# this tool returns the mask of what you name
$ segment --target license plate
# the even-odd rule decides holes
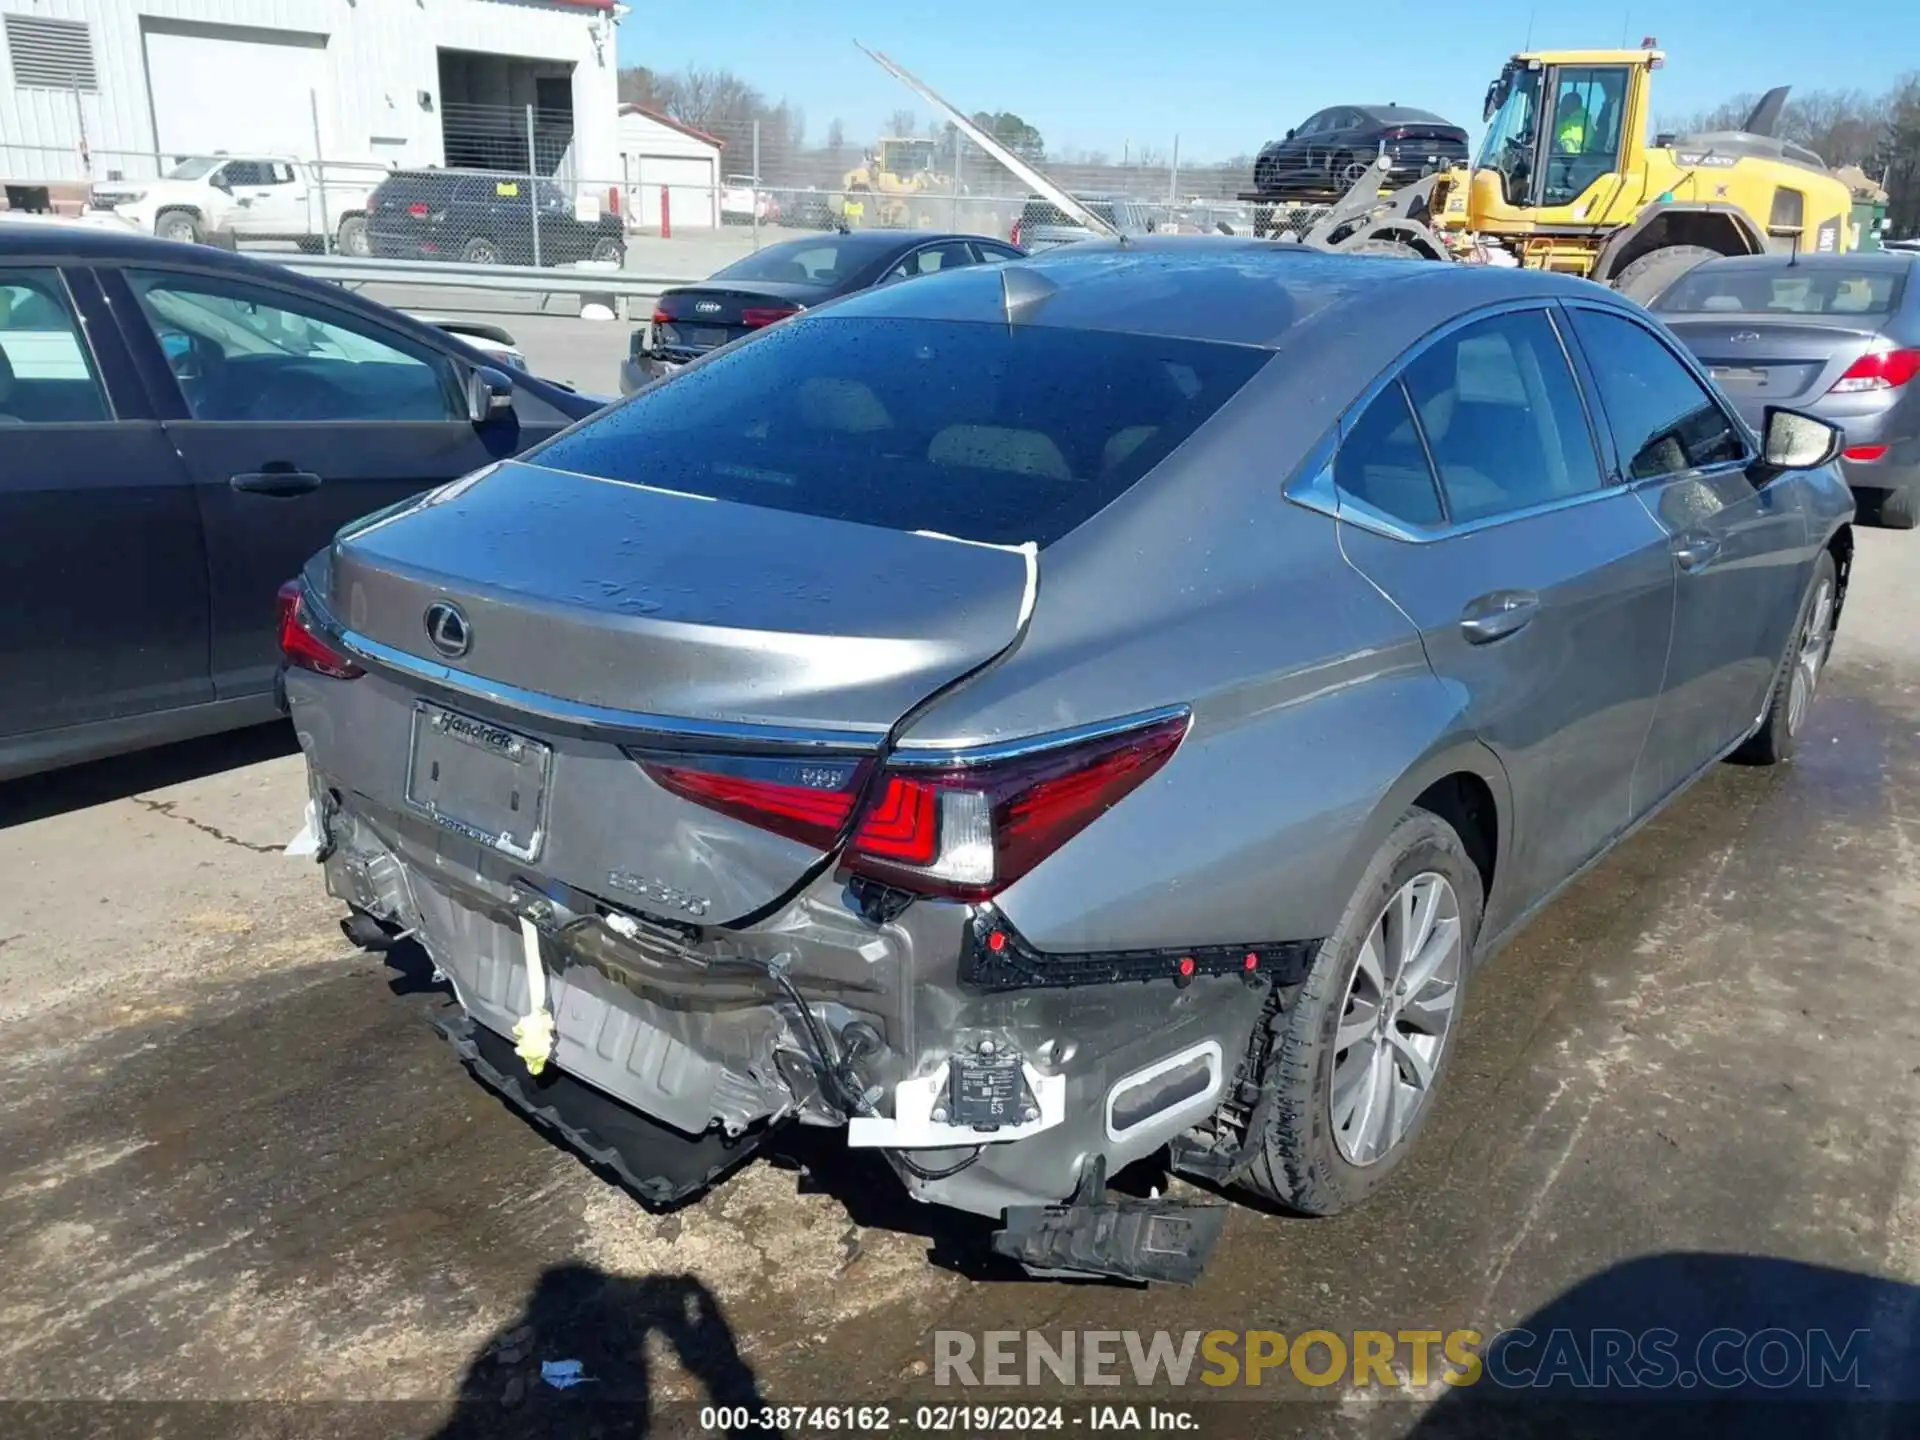
[[[408,804],[446,828],[520,860],[536,859],[542,844],[552,762],[551,746],[423,701],[415,706],[406,794]]]
[[[949,1097],[950,1123],[986,1130],[1020,1124],[1025,1110],[1035,1107],[1025,1082],[1022,1064],[1017,1055],[956,1055],[949,1062]]]
[[[1763,368],[1722,366],[1712,368],[1711,373],[1715,381],[1762,387],[1767,385],[1767,373]]]
[[[724,328],[706,327],[680,328],[680,332],[685,338],[684,343],[693,348],[711,348],[726,344],[728,333]]]

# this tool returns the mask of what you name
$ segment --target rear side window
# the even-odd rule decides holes
[[[1421,527],[1439,524],[1443,516],[1430,465],[1402,385],[1396,380],[1371,402],[1341,442],[1335,466],[1335,482],[1343,493],[1399,521]]]
[[[1269,358],[1267,350],[1151,336],[1027,326],[824,315],[778,325],[613,408],[536,452],[535,462],[553,468],[798,513],[991,543],[1054,542],[1123,493],[1208,419]]]
[[[1451,519],[1458,524],[1599,490],[1603,483],[1582,401],[1556,332],[1544,312],[1524,311],[1481,320],[1439,340],[1410,364],[1403,377],[1441,478]]]
[[[1747,444],[1724,410],[1666,347],[1639,325],[1624,318],[1583,309],[1571,309],[1573,329],[1589,361],[1601,401],[1629,478],[1648,479],[1743,460]]]
[[[1771,313],[1793,315],[1891,315],[1902,302],[1909,267],[1799,265],[1757,266],[1721,266],[1708,263],[1686,273],[1659,297],[1651,308],[1662,313],[1712,314]]]
[[[108,406],[56,272],[46,269],[0,270],[0,427],[16,424],[99,422],[109,418]],[[0,439],[0,456],[5,454],[5,441]]]

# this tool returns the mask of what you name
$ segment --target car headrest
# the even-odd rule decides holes
[[[1072,481],[1073,472],[1053,439],[1037,431],[1003,427],[963,424],[948,426],[936,434],[930,444],[927,459],[932,463],[1036,476],[1059,481]]]

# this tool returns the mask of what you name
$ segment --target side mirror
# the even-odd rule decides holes
[[[492,367],[476,366],[468,374],[466,384],[466,399],[469,420],[476,426],[482,425],[504,412],[510,411],[513,399],[513,382],[505,373]]]
[[[1285,140],[1290,140],[1294,138],[1297,132],[1297,128],[1289,128],[1284,137]]]
[[[224,192],[231,192],[231,182],[223,169],[217,169],[208,176],[208,182],[211,186]]]
[[[1768,407],[1764,413],[1762,465],[1767,472],[1774,473],[1814,469],[1831,463],[1839,457],[1844,446],[1844,432],[1838,427],[1812,416],[1779,407]]]

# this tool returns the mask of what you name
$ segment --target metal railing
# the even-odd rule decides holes
[[[554,268],[506,265],[488,266],[344,256],[261,255],[256,258],[277,262],[294,272],[350,286],[367,285],[441,287],[543,296],[578,295],[583,304],[612,302],[607,308],[624,320],[634,320],[637,301],[648,305],[664,290],[701,277],[639,275],[610,268]]]

